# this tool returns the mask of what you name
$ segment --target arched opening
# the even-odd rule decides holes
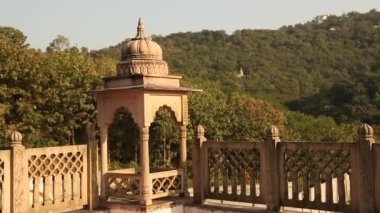
[[[139,128],[134,121],[130,112],[126,108],[122,107],[115,112],[112,124],[108,127],[109,165],[109,169],[112,170],[124,168],[137,168],[139,161]]]
[[[156,112],[154,121],[151,124],[149,130],[149,139],[150,167],[155,168],[178,168],[179,164],[180,150],[180,130],[179,123],[176,121],[174,113],[169,107],[163,106]]]

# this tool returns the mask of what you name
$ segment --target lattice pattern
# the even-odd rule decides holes
[[[116,195],[120,195],[124,196],[131,195],[139,195],[139,179],[133,179],[129,177],[110,176],[106,178],[107,184],[107,188],[108,194],[109,196]]]
[[[153,194],[163,193],[168,192],[181,190],[182,187],[181,182],[181,175],[175,175],[173,176],[156,178],[152,179],[152,184]]]
[[[283,186],[286,199],[283,201],[285,205],[289,205],[304,208],[314,208],[318,205],[318,209],[341,211],[345,211],[346,206],[350,204],[350,193],[347,189],[347,185],[351,175],[351,168],[350,149],[348,146],[331,148],[317,149],[313,146],[309,146],[305,143],[300,143],[290,149],[288,147],[284,153],[284,172],[283,181],[288,183]],[[335,181],[336,187],[332,186]],[[321,190],[323,186],[326,190]],[[318,144],[322,146],[325,144]]]
[[[208,190],[205,196],[212,199],[231,200],[235,201],[260,203],[261,197],[259,181],[260,173],[260,150],[254,146],[249,146],[245,143],[241,145],[233,142],[225,142],[221,143],[215,143],[211,144],[207,151],[208,157],[208,164],[207,186]]]
[[[67,152],[69,153],[64,153],[45,155],[31,155],[28,160],[29,177],[45,177],[50,176],[80,173],[80,175],[83,171],[83,153],[79,152]]]
[[[304,176],[310,173],[319,174],[332,174],[338,175],[346,173],[350,174],[350,167],[351,169],[350,160],[350,150],[315,150],[303,149],[291,150],[287,149],[285,153],[285,171],[292,173],[302,173]]]
[[[242,149],[220,148],[210,148],[208,154],[209,154],[208,163],[210,170],[214,170],[219,171],[219,169],[242,170],[250,170],[258,171],[260,167],[260,152],[256,149]]]

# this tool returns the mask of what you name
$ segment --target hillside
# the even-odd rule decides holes
[[[354,140],[358,122],[368,122],[373,125],[380,125],[380,12],[373,10],[365,14],[349,13],[342,16],[330,16],[322,23],[310,22],[293,26],[284,26],[277,30],[239,30],[230,35],[222,31],[210,31],[179,33],[163,36],[152,36],[161,46],[172,73],[184,75],[183,85],[204,89],[204,93],[194,93],[189,96],[189,140],[193,134],[191,130],[198,124],[204,125],[207,138],[215,140],[230,140],[253,141],[262,140],[265,135],[265,128],[274,123],[280,128],[282,138],[286,140],[301,141],[350,141]],[[115,74],[115,65],[119,59],[121,47],[126,40],[115,46],[90,52],[84,47],[80,49],[70,45],[69,39],[60,35],[52,41],[45,51],[35,50],[26,43],[27,36],[17,29],[0,26],[0,147],[8,146],[7,138],[13,130],[17,129],[25,135],[25,146],[32,147],[82,142],[85,127],[96,122],[96,110],[94,97],[83,92],[101,87],[101,77]],[[162,135],[171,124],[169,113],[163,111],[156,114],[163,116],[152,124],[152,132]],[[125,145],[127,141],[121,141],[128,119],[128,111],[119,122],[113,125],[115,134],[113,139],[119,148]],[[177,133],[174,129],[165,139],[170,138]],[[238,78],[239,70],[243,70],[244,76]]]
[[[380,12],[372,10],[363,14],[353,12],[339,16],[330,16],[321,23],[310,21],[304,24],[299,24],[292,26],[284,26],[277,30],[253,30],[247,29],[235,31],[231,36],[222,31],[210,31],[177,33],[166,36],[153,36],[154,40],[160,44],[163,50],[165,59],[168,63],[172,73],[182,74],[188,82],[205,81],[216,81],[221,83],[223,92],[240,91],[262,98],[284,104],[294,110],[298,110],[315,115],[323,114],[334,117],[337,122],[360,120],[379,124],[380,112]],[[122,45],[126,40],[118,45],[100,50],[92,53],[117,59]],[[244,77],[237,78],[240,68],[244,73]]]

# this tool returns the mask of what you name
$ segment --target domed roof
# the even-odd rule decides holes
[[[134,75],[138,74],[147,75],[168,75],[168,70],[167,63],[162,60],[162,50],[160,46],[149,38],[144,36],[144,25],[141,17],[138,22],[137,31],[135,38],[134,38],[124,46],[121,52],[121,60],[117,67],[117,71],[118,75]]]
[[[123,47],[121,58],[122,61],[125,60],[132,58],[157,59],[162,61],[162,50],[160,46],[149,38],[145,37],[144,32],[144,25],[142,19],[140,18],[138,22],[137,33],[135,38],[134,38]]]

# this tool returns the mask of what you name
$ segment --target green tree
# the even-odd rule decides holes
[[[110,151],[111,169],[131,167],[136,167],[139,162],[139,152],[138,148],[139,140],[139,129],[137,125],[134,121],[129,111],[124,108],[119,108],[115,113],[113,121],[109,128],[108,133],[109,137],[108,144],[109,142]]]
[[[50,43],[48,47],[46,48],[47,52],[51,52],[58,51],[58,52],[66,50],[70,48],[70,43],[69,38],[66,37],[62,35],[57,35],[57,37],[51,42]]]
[[[237,94],[233,94],[229,99],[228,106],[228,114],[230,118],[230,128],[229,132],[230,134],[225,137],[225,140],[244,141],[260,141],[264,140],[266,135],[265,130],[271,125],[275,125],[283,131],[287,120],[283,112],[277,109],[267,102],[257,99],[251,97],[246,95]]]
[[[150,162],[151,166],[158,168],[169,168],[178,166],[179,158],[179,123],[176,121],[175,116],[173,111],[166,107],[160,107],[158,111],[156,112],[154,122],[150,125],[149,132],[150,137],[149,138],[150,158]]]

